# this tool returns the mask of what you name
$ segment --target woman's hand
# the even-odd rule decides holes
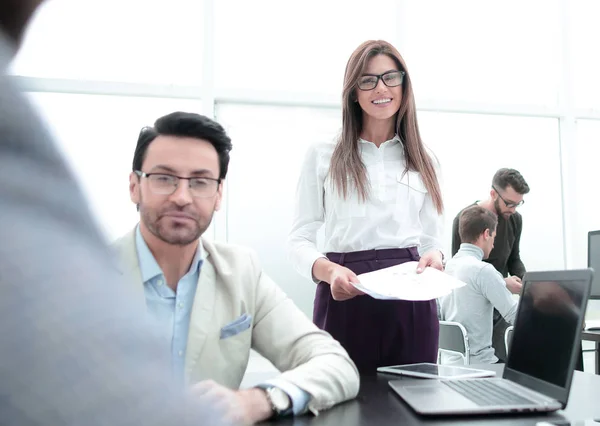
[[[320,258],[313,264],[313,275],[317,280],[326,282],[330,284],[332,297],[337,301],[347,300],[359,295],[364,295],[364,293],[359,290],[350,283],[359,283],[359,279],[350,269],[332,262],[325,258]]]
[[[417,273],[422,273],[426,267],[431,267],[443,271],[444,269],[442,255],[441,251],[435,250],[430,250],[421,257],[417,266]]]

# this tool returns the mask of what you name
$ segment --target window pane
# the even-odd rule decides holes
[[[312,316],[315,285],[299,276],[286,257],[285,242],[291,227],[296,185],[307,149],[312,144],[333,139],[341,126],[341,114],[335,110],[220,104],[217,109],[218,120],[224,125],[232,139],[233,147],[227,181],[225,185],[228,207],[228,242],[249,246],[257,251],[264,269],[284,290],[307,315]]]
[[[59,78],[90,79],[144,83],[170,83],[199,85],[201,81],[203,45],[202,1],[192,0],[151,1],[139,0],[50,0],[40,10],[31,25],[23,47],[15,61],[13,73],[20,75]]]
[[[520,247],[522,259],[527,270],[560,269],[564,263],[561,199],[561,177],[558,123],[556,119],[420,112],[419,117],[422,137],[441,161],[443,177],[443,191],[446,211],[445,218],[445,241],[447,249],[450,254],[452,231],[452,220],[461,209],[478,200],[483,200],[489,196],[493,175],[499,168],[506,167],[518,169],[529,184],[531,192],[525,196],[525,203],[519,210],[523,217],[523,229]]]
[[[308,0],[300,2],[291,2],[275,0],[220,0],[215,3],[216,18],[215,22],[216,40],[215,54],[216,66],[215,76],[218,87],[231,89],[235,88],[298,91],[331,94],[341,97],[344,72],[347,60],[354,49],[361,43],[369,39],[384,39],[393,43],[396,36],[396,0],[377,0],[361,3],[359,7],[349,7],[347,0]],[[381,17],[386,17],[383,24]]]
[[[452,100],[466,102],[483,102],[487,103],[553,105],[557,104],[557,92],[559,80],[560,26],[558,0],[542,0],[491,2],[476,0],[441,1],[437,0],[406,1],[406,33],[409,37],[406,46],[405,58],[415,85],[416,99]]]
[[[83,95],[44,93],[32,93],[30,97],[41,113],[58,142],[89,200],[91,211],[95,213],[103,229],[111,240],[120,236],[128,231],[138,222],[139,214],[129,198],[128,182],[135,148],[139,132],[144,125],[152,125],[159,116],[178,110],[198,112],[200,108],[200,102],[184,100]]]
[[[571,226],[571,242],[569,259],[572,263],[571,268],[584,268],[588,266],[588,231],[600,230],[600,200],[597,195],[600,181],[600,172],[598,160],[600,156],[600,121],[590,120],[579,120],[576,125],[577,133],[577,140],[574,161],[571,165],[575,172],[576,182],[575,187],[570,189],[574,194],[575,204],[571,210],[574,214]],[[600,320],[600,301],[592,300],[588,305],[586,315],[588,319]],[[594,274],[600,273],[597,269]]]
[[[572,37],[570,49],[573,62],[572,71],[575,101],[578,107],[587,108],[593,108],[600,111],[600,56],[598,45],[600,38],[600,27],[597,20],[600,15],[600,2],[596,0],[570,0],[571,14],[571,33]]]
[[[575,192],[577,220],[572,224],[574,233],[571,259],[575,262],[573,268],[587,267],[587,235],[589,231],[600,230],[600,199],[597,195],[599,190],[600,180],[600,171],[598,159],[600,159],[600,121],[590,120],[578,120],[577,127],[576,164],[572,164],[576,174],[576,185]]]

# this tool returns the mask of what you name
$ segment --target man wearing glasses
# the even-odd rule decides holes
[[[115,244],[123,272],[128,277],[151,316],[170,339],[165,344],[171,355],[171,365],[165,365],[180,381],[219,406],[226,406],[233,417],[247,424],[273,417],[320,411],[357,395],[359,383],[357,369],[340,344],[312,323],[261,269],[258,259],[250,250],[201,238],[211,223],[214,212],[219,210],[232,146],[230,139],[218,122],[197,114],[176,112],[157,119],[153,127],[142,128],[135,151],[129,183],[130,196],[140,212],[140,224]],[[266,356],[283,374],[252,389],[238,390],[248,363],[251,348]]]
[[[521,280],[526,271],[525,267],[520,257],[520,240],[522,229],[522,216],[515,210],[524,203],[524,195],[529,193],[530,189],[524,178],[516,169],[502,168],[497,171],[493,178],[489,197],[485,200],[474,203],[495,213],[498,217],[498,221],[494,246],[488,257],[485,261],[493,265],[504,277],[508,290],[514,294],[519,294],[522,287]],[[494,329],[493,344],[497,357],[504,362],[506,358],[504,339],[504,331],[509,325],[495,309],[494,312]],[[452,255],[456,254],[461,244],[459,232],[459,219],[461,211],[455,218],[453,222]]]

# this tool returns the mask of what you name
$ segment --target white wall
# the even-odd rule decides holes
[[[300,278],[286,260],[283,248],[290,222],[295,184],[304,152],[311,143],[332,138],[339,129],[339,101],[344,68],[351,50],[366,39],[384,38],[401,48],[413,80],[423,138],[439,157],[443,166],[446,210],[446,243],[449,249],[452,217],[464,206],[487,195],[493,171],[502,166],[519,168],[532,188],[521,211],[525,220],[521,254],[528,269],[555,269],[585,266],[587,230],[600,229],[597,195],[600,177],[596,160],[600,154],[600,59],[598,51],[600,2],[596,0],[508,0],[500,5],[478,0],[375,0],[369,3],[357,0],[311,0],[295,3],[272,0],[155,0],[49,0],[35,19],[12,71],[31,95],[71,163],[109,240],[127,231],[138,219],[127,193],[127,180],[138,131],[161,115],[176,110],[197,111],[217,118],[229,130],[234,142],[225,210],[217,214],[211,235],[257,249],[266,270],[310,316],[315,285]]]

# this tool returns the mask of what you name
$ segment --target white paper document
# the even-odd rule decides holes
[[[360,283],[351,283],[358,289],[374,298],[386,300],[393,300],[426,301],[447,295],[453,290],[467,284],[439,270],[427,266],[422,273],[417,274],[416,269],[419,262],[413,261],[383,269],[358,275]]]

